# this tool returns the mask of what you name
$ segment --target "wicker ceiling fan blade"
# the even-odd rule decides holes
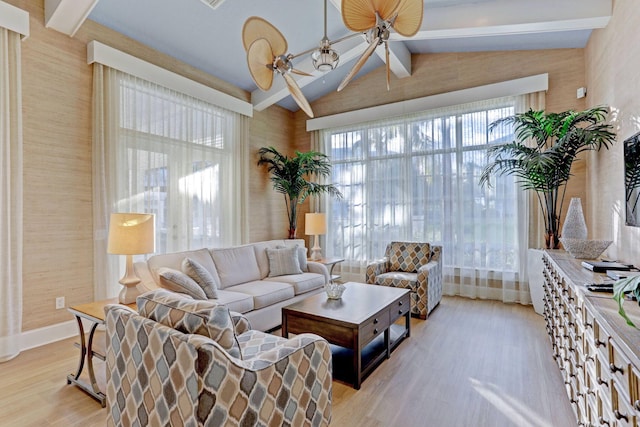
[[[284,78],[288,88],[294,100],[307,115],[313,119],[314,115],[310,105],[299,87],[293,78],[289,73],[284,73],[286,74],[282,74]]]
[[[360,70],[369,57],[370,57],[379,43],[381,37],[376,37],[369,45],[365,51],[338,87],[337,91],[341,91],[352,79]]]
[[[385,42],[385,53],[386,73],[386,81],[387,89],[389,92],[390,88],[390,66],[389,49],[388,42]]]
[[[247,61],[250,73],[257,86],[265,92],[271,88],[273,82],[274,70],[269,66],[273,63],[274,57],[271,46],[267,40],[263,38],[261,38],[254,41],[250,46],[247,52]]]
[[[373,6],[375,11],[377,11],[379,16],[384,20],[389,20],[398,9],[403,0],[370,0]]]
[[[423,0],[400,0],[397,11],[397,16],[392,26],[394,30],[403,36],[408,37],[412,37],[419,31],[422,24],[423,16]]]
[[[307,76],[312,77],[314,76],[311,74],[298,69],[292,68],[290,71],[295,74],[303,76]]]
[[[266,39],[271,46],[274,56],[279,56],[285,54],[288,48],[287,41],[280,31],[270,23],[263,18],[252,16],[245,21],[242,32],[242,36],[244,48],[248,51],[253,42],[259,39]]]
[[[372,0],[342,0],[341,12],[344,24],[350,30],[356,32],[364,32],[376,26],[376,10]]]

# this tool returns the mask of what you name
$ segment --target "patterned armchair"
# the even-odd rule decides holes
[[[141,295],[137,301],[140,314],[122,305],[106,306],[107,363],[107,426],[269,426],[273,425],[328,426],[331,417],[332,361],[328,342],[317,335],[304,334],[288,339],[250,329],[250,325],[242,315],[232,313],[224,306],[211,301],[194,300],[187,296],[164,290],[157,290]]]
[[[442,297],[442,271],[441,246],[432,246],[428,243],[392,242],[387,245],[384,258],[368,264],[366,271],[366,283],[370,284],[410,289],[411,302],[411,313],[425,320],[428,315],[439,303]]]

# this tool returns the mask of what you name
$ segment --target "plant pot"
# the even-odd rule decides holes
[[[529,286],[532,303],[535,311],[538,315],[543,315],[544,307],[544,279],[543,270],[544,268],[542,259],[543,257],[543,250],[539,249],[528,249],[528,258],[527,269]]]

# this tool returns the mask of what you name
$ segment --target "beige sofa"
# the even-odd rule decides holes
[[[151,257],[145,262],[135,263],[135,271],[142,280],[139,286],[141,291],[162,288],[158,270],[164,267],[180,271],[184,259],[189,258],[198,262],[210,273],[216,283],[217,302],[226,305],[229,309],[243,314],[251,323],[254,328],[265,332],[281,325],[281,308],[301,300],[311,295],[322,291],[325,284],[331,280],[326,267],[322,264],[306,260],[306,249],[302,238],[292,240],[272,240],[225,248],[201,249],[189,251],[157,255]],[[270,277],[270,263],[266,250],[281,247],[289,247],[299,245],[299,263],[303,273]]]

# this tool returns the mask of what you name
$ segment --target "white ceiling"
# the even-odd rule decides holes
[[[267,93],[260,91],[250,77],[241,38],[242,25],[249,16],[260,16],[275,25],[287,39],[290,52],[295,54],[317,46],[323,34],[323,0],[227,0],[214,10],[200,0],[95,0],[96,4],[88,18],[252,93],[252,102],[258,111],[276,103],[295,112],[298,108],[279,79],[275,79],[272,89]],[[423,24],[420,32],[410,40],[403,40],[396,34],[392,34],[394,55],[392,62],[394,73],[400,78],[410,74],[410,53],[422,53],[563,48],[580,48],[585,46],[592,29],[605,27],[611,13],[611,0],[425,0]],[[340,67],[326,75],[313,70],[307,55],[294,60],[296,67],[315,73],[313,78],[296,78],[310,102],[336,89],[365,46],[364,39],[357,37],[333,46],[341,55]],[[328,0],[328,37],[333,40],[348,34],[339,12],[340,0]],[[373,55],[359,74],[361,75],[385,64],[379,56]]]

